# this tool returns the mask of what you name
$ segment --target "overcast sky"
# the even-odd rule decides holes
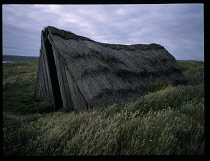
[[[23,5],[3,5],[3,19],[3,55],[10,55],[33,56],[39,56],[41,30],[46,26],[52,26],[72,32],[78,35],[84,36],[96,41],[115,44],[145,44],[156,43],[163,46],[178,60],[204,60],[204,17],[203,4],[196,3],[198,4],[163,4],[113,5]]]

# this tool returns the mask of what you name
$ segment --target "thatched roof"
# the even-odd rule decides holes
[[[48,26],[42,32],[42,46],[47,46],[44,40],[48,39],[51,45],[57,70],[58,73],[68,73],[67,79],[72,79],[72,81],[68,81],[68,86],[71,92],[72,89],[77,91],[78,95],[72,96],[69,92],[69,97],[71,97],[71,101],[80,102],[79,99],[82,99],[85,103],[81,105],[77,103],[73,103],[73,109],[80,109],[98,107],[103,107],[110,104],[120,102],[127,102],[140,96],[148,88],[152,77],[152,81],[160,81],[168,83],[179,82],[186,82],[186,78],[182,73],[175,59],[163,46],[156,44],[139,44],[131,45],[109,44],[97,42],[85,37],[79,36],[71,32],[62,30]],[[65,67],[58,67],[58,64],[61,64]],[[60,79],[59,81],[60,89],[62,83]],[[41,49],[41,55],[43,51],[43,47]],[[79,106],[88,106],[86,107],[77,107]],[[38,79],[38,85],[39,83],[39,77]],[[40,73],[41,68],[39,70]],[[62,96],[62,89],[61,94]]]

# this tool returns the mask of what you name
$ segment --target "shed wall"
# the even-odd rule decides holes
[[[84,99],[82,95],[77,86],[77,84],[68,70],[68,68],[65,60],[61,55],[63,54],[59,53],[62,51],[57,50],[53,45],[53,54],[55,59],[56,69],[57,67],[57,72],[59,83],[61,94],[61,95],[63,102],[63,106],[72,110],[80,110],[87,109],[87,106],[89,105],[86,104]],[[52,40],[51,43],[53,43]]]
[[[54,100],[52,91],[52,87],[50,78],[49,69],[47,61],[46,50],[44,46],[44,42],[43,37],[42,35],[41,42],[42,42],[41,45],[39,61],[38,66],[37,83],[35,94],[37,99],[40,101],[52,103],[54,103]]]

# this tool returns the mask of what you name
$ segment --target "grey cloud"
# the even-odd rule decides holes
[[[202,60],[204,59],[203,50],[203,4],[167,4],[147,5],[143,4],[141,5],[3,5],[3,28],[7,28],[8,30],[3,30],[3,47],[8,49],[7,43],[12,42],[11,44],[15,47],[21,47],[18,43],[18,37],[22,35],[22,39],[20,42],[27,45],[26,49],[31,48],[33,51],[38,53],[39,49],[35,50],[35,48],[39,48],[40,44],[40,34],[43,27],[50,25],[63,29],[71,31],[79,35],[85,36],[97,41],[109,43],[125,44],[152,43],[158,43],[162,45],[178,59],[193,59]],[[10,34],[9,29],[16,31]],[[32,37],[26,36],[31,34]],[[15,39],[11,39],[12,36]]]

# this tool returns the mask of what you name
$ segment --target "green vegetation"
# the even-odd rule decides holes
[[[52,111],[52,105],[35,101],[34,96],[37,68],[37,60],[27,62],[3,64],[3,109],[5,114],[3,118],[3,151],[4,155],[31,155],[35,156],[40,155],[162,155],[183,155],[204,155],[204,135],[204,62],[182,61],[177,61],[184,73],[190,80],[187,86],[156,85],[152,86],[147,93],[136,101],[131,102],[127,104],[114,104],[106,108],[96,109],[80,112],[73,112],[62,109],[58,111]],[[5,113],[20,114],[32,114],[27,117],[20,119],[8,117]]]
[[[33,60],[37,60],[38,58],[39,57],[31,56],[22,56],[8,55],[3,55],[3,61],[19,62],[29,61]]]
[[[35,101],[34,96],[35,91],[36,81],[38,66],[38,60],[34,60],[32,61],[17,63],[7,63],[3,64],[3,108],[4,112],[12,112],[18,114],[28,114],[39,113],[49,111],[52,109],[52,105],[46,104],[48,103],[37,102]]]

